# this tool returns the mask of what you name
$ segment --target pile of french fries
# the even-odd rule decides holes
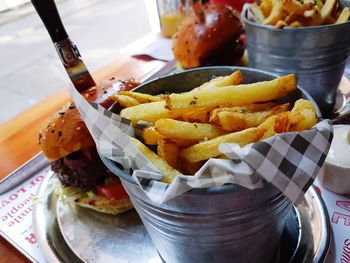
[[[277,28],[292,27],[316,26],[328,24],[339,24],[348,21],[350,16],[350,11],[348,6],[341,10],[338,0],[325,0],[325,3],[321,0],[262,0],[258,3],[252,4],[251,9],[257,22],[274,26]]]
[[[292,74],[267,81],[250,84],[242,84],[243,76],[240,71],[235,71],[230,75],[215,78],[188,92],[168,95],[155,96],[131,91],[122,91],[111,97],[124,107],[120,112],[121,116],[130,120],[135,125],[140,121],[150,122],[150,126],[144,129],[141,138],[130,138],[140,151],[154,164],[164,176],[163,181],[169,183],[178,175],[182,174],[191,175],[195,174],[206,161],[211,158],[227,158],[217,149],[221,143],[236,143],[241,146],[262,140],[280,133],[292,131],[300,131],[309,129],[316,124],[318,120],[316,110],[310,101],[302,99],[297,100],[294,105],[277,103],[276,100],[285,97],[296,88],[296,77]],[[150,148],[158,149],[153,152]]]

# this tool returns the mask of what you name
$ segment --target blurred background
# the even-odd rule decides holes
[[[152,40],[154,35],[160,32],[160,21],[163,26],[162,30],[163,35],[170,37],[189,9],[189,1],[181,0],[79,0],[55,0],[58,9],[68,34],[78,47],[88,68],[92,72],[113,61],[117,60],[119,55],[126,52],[133,54],[147,46]],[[0,126],[27,109],[51,95],[60,89],[66,88],[70,82],[65,70],[62,65],[50,38],[43,24],[29,0],[0,0]],[[214,4],[219,3],[229,3],[239,11],[244,2],[250,2],[254,0],[201,0],[202,3],[209,2]],[[178,12],[179,2],[185,5],[184,12]],[[344,73],[350,76],[350,64],[348,63]],[[157,7],[157,1],[161,4]],[[159,19],[158,10],[161,18]]]
[[[55,49],[47,32],[29,0],[0,0],[0,121],[0,125],[4,123],[55,92],[67,86],[70,81],[59,59]],[[77,45],[88,68],[92,71],[116,59],[126,46],[141,46],[146,44],[147,36],[160,31],[159,22],[155,0],[134,0],[130,1],[120,0],[56,0],[56,4],[68,34]]]

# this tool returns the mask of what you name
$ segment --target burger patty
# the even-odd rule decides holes
[[[95,147],[90,148],[72,153],[65,157],[57,160],[51,163],[52,169],[57,174],[59,179],[63,185],[68,186],[78,187],[82,189],[87,190],[94,189],[97,184],[103,182],[110,174],[109,170],[103,164],[98,155],[97,151]]]

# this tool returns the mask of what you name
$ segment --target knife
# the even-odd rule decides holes
[[[87,68],[83,62],[79,51],[77,47],[70,39],[64,27],[60,17],[54,0],[31,0],[34,7],[39,15],[47,30],[57,51],[61,61],[66,69],[67,73],[76,89],[80,92],[96,85]]]

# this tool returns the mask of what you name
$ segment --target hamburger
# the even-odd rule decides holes
[[[220,65],[232,65],[243,56],[245,47],[241,37],[243,30],[243,26],[240,20],[239,15],[231,6],[225,5],[216,5],[195,3],[193,6],[194,13],[184,20],[177,30],[173,37],[173,44],[172,48],[175,57],[181,66],[186,69],[203,66]]]
[[[62,191],[67,196],[73,197],[74,202],[79,205],[85,207],[101,212],[111,214],[118,214],[133,208],[130,200],[119,179],[106,168],[99,157],[94,141],[74,104],[75,103],[69,102],[62,107],[58,112],[49,118],[39,134],[39,143],[44,154],[51,163],[51,169],[56,173],[58,178],[62,185]],[[114,102],[108,99],[110,95],[122,89],[126,90],[136,86],[137,82],[122,82],[120,86],[113,85],[113,88],[109,85],[92,88],[81,94],[91,101],[97,102],[106,107],[108,107]]]

